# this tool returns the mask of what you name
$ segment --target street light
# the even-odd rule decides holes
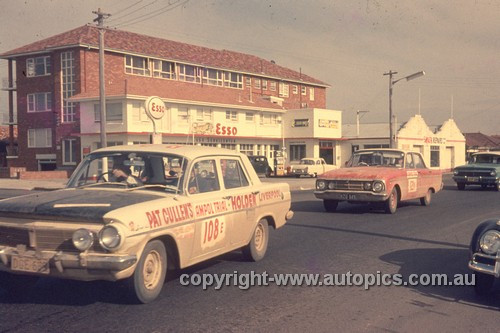
[[[418,78],[426,74],[425,73],[424,71],[420,71],[402,78],[393,81],[392,76],[393,78],[393,75],[398,73],[391,70],[387,73],[384,73],[384,75],[389,75],[389,122],[390,130],[389,128],[390,138],[390,148],[394,148],[395,145],[394,142],[393,124],[392,103],[392,95],[393,85],[402,80],[405,79],[408,81]]]

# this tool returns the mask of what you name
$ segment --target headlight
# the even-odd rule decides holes
[[[455,170],[453,171],[454,175],[458,175],[459,173],[459,171],[457,170]]]
[[[373,184],[373,191],[376,192],[380,192],[384,190],[384,183],[380,181],[374,181]]]
[[[108,250],[113,251],[118,249],[122,244],[124,240],[123,233],[114,225],[110,224],[101,229],[99,233],[99,241],[102,247]]]
[[[498,231],[494,230],[489,230],[483,234],[480,240],[480,244],[481,250],[487,254],[493,255],[497,253],[497,252],[500,248],[500,234]]]
[[[316,188],[319,190],[324,190],[326,187],[326,182],[323,180],[318,180],[316,183]]]
[[[94,240],[94,235],[90,230],[82,228],[75,231],[72,236],[72,241],[75,248],[81,251],[85,251],[89,249],[93,244]]]
[[[331,190],[335,189],[335,182],[331,181],[330,183],[329,181],[328,188]]]
[[[494,177],[495,175],[496,177],[496,171],[494,170],[493,169],[490,173],[490,175]]]
[[[365,188],[363,189],[368,191],[372,189],[372,183],[370,182],[365,182],[363,186]]]

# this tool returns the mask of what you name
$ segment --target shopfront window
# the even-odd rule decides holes
[[[323,158],[327,164],[331,164],[335,165],[336,159],[336,155],[335,142],[333,141],[321,141],[319,142],[320,150],[320,158]]]
[[[290,161],[299,161],[306,156],[306,145],[295,145],[291,144],[290,147]]]
[[[439,167],[440,165],[440,147],[438,146],[431,146],[430,149],[430,166],[433,167]]]

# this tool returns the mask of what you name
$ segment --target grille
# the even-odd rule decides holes
[[[467,170],[465,171],[459,171],[459,176],[476,177],[488,177],[492,176],[490,174],[491,171],[477,171]]]
[[[30,243],[29,229],[12,227],[0,226],[0,245],[15,247],[20,244],[25,245],[28,249],[39,250],[64,251],[67,252],[80,252],[73,246],[72,239],[73,230],[43,229],[37,229],[33,231],[33,234],[36,246],[31,248]],[[96,235],[94,235],[94,243],[90,251],[97,252],[103,252],[104,250],[100,246]]]
[[[334,184],[334,188],[332,189],[341,190],[356,190],[360,191],[363,190],[363,182],[359,181],[336,180],[335,180],[329,182]]]

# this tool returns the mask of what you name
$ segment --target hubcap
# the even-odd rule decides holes
[[[153,289],[157,286],[160,279],[161,271],[161,258],[160,254],[156,251],[150,251],[147,256],[144,264],[143,271],[144,284],[145,288],[149,290]]]
[[[265,238],[263,225],[259,223],[256,229],[255,234],[255,246],[258,251],[262,250],[264,243]]]

